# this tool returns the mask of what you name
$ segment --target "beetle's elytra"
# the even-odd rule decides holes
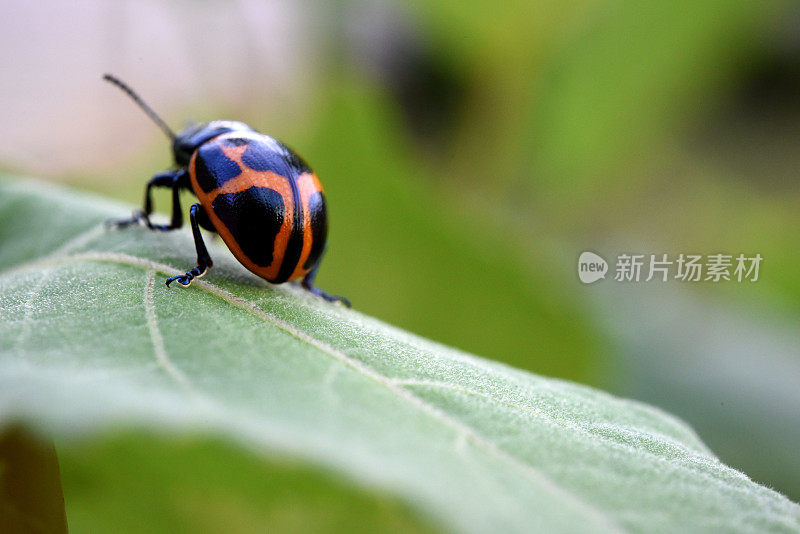
[[[232,121],[214,121],[189,127],[176,134],[125,84],[112,75],[105,74],[104,79],[116,85],[128,94],[172,140],[175,169],[157,173],[147,184],[143,209],[128,219],[112,222],[119,227],[141,222],[152,230],[169,231],[182,227],[183,221],[178,191],[188,188],[200,201],[190,207],[190,218],[197,254],[197,265],[182,275],[167,278],[167,287],[174,281],[186,287],[196,278],[203,276],[213,264],[202,238],[200,227],[219,234],[238,261],[255,274],[274,284],[300,279],[303,287],[329,301],[339,301],[349,306],[347,299],[328,294],[312,285],[327,241],[327,213],[325,196],[319,180],[304,160],[284,144],[240,122]],[[153,225],[149,217],[153,210],[151,192],[153,187],[168,187],[172,189],[172,217],[169,225]]]

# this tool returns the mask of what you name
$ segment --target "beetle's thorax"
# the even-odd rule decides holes
[[[233,132],[254,132],[253,128],[241,122],[235,121],[230,121],[221,120],[192,125],[177,134],[172,146],[175,162],[180,167],[187,167],[192,156],[199,146],[222,134]]]

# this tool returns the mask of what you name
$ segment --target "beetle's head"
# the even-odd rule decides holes
[[[234,121],[226,121],[220,120],[207,123],[191,124],[181,131],[174,137],[172,146],[174,158],[177,165],[181,167],[187,166],[194,152],[204,143],[218,136],[226,133],[238,131],[247,132],[253,131],[253,129],[242,122]]]

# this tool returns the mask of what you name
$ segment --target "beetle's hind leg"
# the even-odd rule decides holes
[[[135,212],[131,218],[126,219],[109,221],[109,225],[115,227],[124,227],[134,224],[142,223],[152,230],[163,231],[168,231],[180,228],[184,225],[179,196],[180,189],[189,187],[188,174],[183,170],[177,171],[166,171],[156,174],[148,183],[146,189],[143,209]],[[170,187],[172,191],[172,213],[170,225],[158,225],[152,224],[149,218],[153,211],[152,192],[153,187]]]
[[[314,286],[313,283],[319,268],[319,263],[312,268],[312,270],[307,273],[301,282],[302,287],[314,294],[330,302],[341,302],[349,308],[351,304],[347,298],[340,296],[331,295],[324,291]]]
[[[172,282],[177,281],[180,285],[185,287],[190,285],[193,279],[201,277],[206,273],[207,269],[213,266],[213,262],[210,257],[200,232],[198,221],[203,209],[201,205],[196,203],[191,206],[190,211],[190,220],[196,248],[197,254],[197,265],[183,275],[173,276],[165,280],[168,288]]]

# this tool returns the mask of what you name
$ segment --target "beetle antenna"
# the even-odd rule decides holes
[[[115,85],[125,92],[135,103],[139,105],[152,120],[165,132],[168,137],[174,141],[176,139],[176,135],[158,115],[128,86],[123,82],[111,74],[104,74],[103,79]]]

